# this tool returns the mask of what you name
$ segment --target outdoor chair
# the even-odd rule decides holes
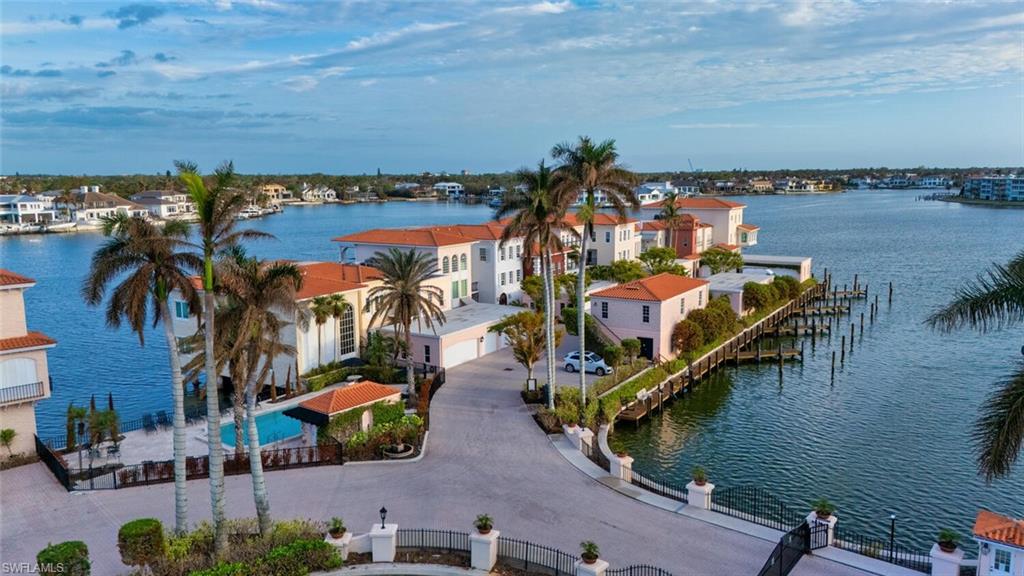
[[[147,434],[156,430],[157,427],[152,415],[147,413],[143,415],[142,419],[143,423],[143,428]]]
[[[157,412],[157,423],[159,426],[164,428],[171,427],[171,421],[168,415],[165,411],[162,410]]]
[[[107,447],[107,457],[110,458],[112,457],[120,460],[120,449],[118,445],[115,444]]]

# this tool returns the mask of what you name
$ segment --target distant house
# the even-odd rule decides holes
[[[286,187],[282,185],[274,183],[270,183],[261,186],[257,191],[266,197],[269,204],[275,206],[280,205],[282,201],[291,196]]]
[[[753,245],[741,243],[741,234],[738,226],[744,223],[743,218],[744,204],[719,198],[698,197],[696,198],[680,198],[676,200],[676,206],[680,212],[691,214],[702,222],[711,225],[713,229],[712,236],[713,242],[717,244],[734,245]],[[647,218],[655,219],[660,215],[664,202],[641,207],[641,213]],[[756,238],[748,235],[747,240],[756,243]]]
[[[433,189],[440,194],[447,196],[454,199],[462,198],[465,194],[465,190],[463,185],[455,182],[440,182],[433,185]]]
[[[313,186],[304,182],[299,193],[302,200],[306,202],[325,202],[337,200],[337,192],[331,188],[324,185],[319,185]]]
[[[73,212],[75,221],[81,226],[100,226],[102,218],[120,213],[133,217],[147,217],[151,214],[147,207],[116,195],[99,192],[97,187],[90,187],[87,192],[84,185],[81,191],[75,195],[73,202],[69,207]]]
[[[57,212],[52,197],[40,195],[36,196],[17,194],[11,195],[0,195],[0,224],[23,225],[45,224],[57,220]]]
[[[188,217],[195,214],[195,205],[187,193],[173,190],[150,190],[131,195],[131,200],[147,208],[151,215],[164,219]]]
[[[963,197],[976,199],[1010,201],[1024,201],[1024,178],[1013,175],[1000,176],[984,176],[967,178],[961,193]]]
[[[775,188],[775,183],[768,179],[755,179],[750,182],[751,191],[752,189],[754,192],[763,193],[772,192]]]
[[[1024,573],[1024,520],[1007,517],[987,510],[978,511],[973,531],[973,535],[979,546],[977,576],[1019,576]]]

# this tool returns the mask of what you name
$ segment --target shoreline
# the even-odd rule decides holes
[[[980,206],[996,208],[1024,209],[1024,201],[1019,201],[989,200],[964,198],[957,196],[949,196],[945,197],[935,198],[939,201],[955,203],[966,205]]]

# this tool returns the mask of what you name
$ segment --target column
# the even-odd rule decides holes
[[[486,534],[477,532],[470,535],[471,553],[471,568],[476,569],[490,571],[496,565],[498,546],[498,539],[500,532],[492,529]]]
[[[609,563],[599,558],[592,563],[588,563],[582,560],[577,561],[576,566],[576,576],[605,576],[607,570],[609,566]]]
[[[827,535],[826,546],[832,546],[834,541],[834,529],[838,519],[836,515],[832,514],[827,518],[822,518],[818,516],[817,512],[813,511],[806,517],[807,525],[813,529],[817,526],[827,525]],[[812,542],[812,548],[815,543]]]
[[[715,486],[711,482],[706,482],[701,486],[694,481],[690,481],[686,486],[688,504],[702,510],[710,510],[711,506],[711,496]]]
[[[619,478],[625,482],[630,483],[632,476],[632,471],[631,469],[634,459],[627,455],[620,456],[614,455],[609,458],[612,476]]]
[[[369,535],[371,540],[372,562],[393,562],[396,554],[398,524],[385,524],[383,527],[379,524],[375,523],[371,529]]]
[[[592,450],[599,450],[599,448],[594,440],[594,433],[588,428],[581,428],[576,436],[576,441],[578,445],[578,449],[582,450],[584,441],[589,444]]]
[[[930,555],[932,562],[931,576],[959,576],[960,570],[960,565],[964,555],[963,551],[959,546],[953,552],[944,552],[937,543],[931,547]]]

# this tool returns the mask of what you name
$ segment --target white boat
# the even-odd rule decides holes
[[[501,207],[503,203],[503,199],[500,197],[494,197],[489,201],[488,205],[493,208],[497,208]]]
[[[264,214],[258,207],[254,207],[250,206],[240,211],[238,215],[238,219],[247,219],[260,217]]]
[[[75,230],[77,226],[77,222],[59,222],[55,223],[46,225],[45,230],[47,232],[67,232]]]
[[[7,235],[21,234],[34,233],[42,231],[42,226],[33,224],[16,223],[0,224],[0,234]]]

